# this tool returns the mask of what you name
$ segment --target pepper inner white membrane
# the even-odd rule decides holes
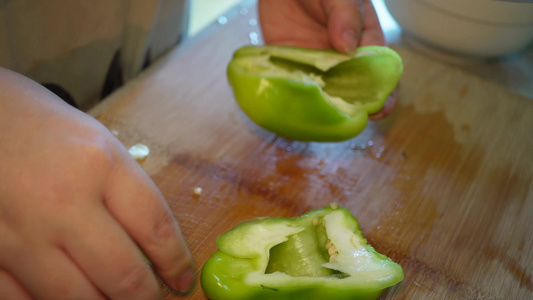
[[[370,287],[392,279],[397,265],[382,255],[377,253],[362,237],[356,223],[344,213],[337,209],[315,220],[311,219],[304,219],[296,225],[303,230],[286,237],[289,239],[270,248],[268,261],[264,271],[250,274],[245,280],[250,283],[272,286],[288,286],[306,284],[328,283],[333,286],[338,282],[349,281],[356,285]],[[330,261],[330,255],[326,246],[328,239],[335,247],[337,252],[334,261]],[[289,280],[298,277],[297,282]]]

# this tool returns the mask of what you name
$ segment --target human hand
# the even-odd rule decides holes
[[[155,270],[168,285],[177,290],[187,290],[192,282],[191,257],[177,223],[157,187],[114,136],[97,121],[65,104],[54,95],[36,83],[19,75],[0,68],[0,144],[2,148],[0,179],[0,299],[161,299],[157,281],[139,249],[143,251],[153,264]]]
[[[316,49],[327,49],[332,48],[352,56],[358,46],[376,45],[385,46],[386,44],[383,32],[371,0],[259,0],[258,6],[259,10],[259,16],[263,37],[266,44],[273,44],[302,47]],[[396,93],[393,93],[388,99],[383,109],[369,117],[373,120],[383,119],[390,114],[396,102]]]

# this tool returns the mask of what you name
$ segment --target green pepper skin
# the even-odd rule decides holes
[[[397,85],[403,71],[402,61],[398,54],[389,48],[377,46],[360,47],[354,58],[331,50],[314,50],[301,48],[278,46],[246,46],[237,50],[227,68],[227,76],[238,104],[248,117],[258,125],[281,136],[296,140],[330,142],[346,140],[359,134],[366,126],[369,114],[375,113],[383,107],[388,97]]]
[[[383,290],[403,280],[403,271],[401,267],[385,256],[378,253],[366,241],[362,236],[359,224],[347,209],[337,207],[328,207],[323,209],[315,210],[296,218],[267,218],[243,222],[222,235],[217,240],[218,250],[209,258],[202,269],[201,280],[202,287],[208,298],[213,300],[234,299],[304,299],[308,300],[321,299],[377,299]],[[327,250],[320,250],[324,245],[327,238],[337,242],[339,261],[334,263],[328,263]],[[323,266],[337,263],[344,272]],[[299,275],[293,277],[287,273]]]

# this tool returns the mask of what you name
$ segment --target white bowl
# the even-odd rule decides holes
[[[404,31],[424,42],[438,48],[460,54],[485,58],[506,55],[524,49],[533,41],[533,1],[489,0],[384,0],[390,13]]]

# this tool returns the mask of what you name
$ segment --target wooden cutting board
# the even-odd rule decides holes
[[[268,216],[293,217],[334,202],[350,209],[360,222],[365,236],[376,249],[402,265],[406,279],[383,296],[399,299],[533,299],[533,102],[510,92],[495,84],[480,80],[454,68],[429,59],[401,46],[392,46],[404,59],[405,73],[401,81],[399,102],[393,114],[385,121],[371,122],[360,136],[342,143],[305,143],[286,140],[259,128],[249,121],[236,104],[226,80],[225,69],[234,50],[249,42],[249,34],[259,30],[248,21],[255,18],[252,7],[249,13],[228,15],[229,21],[226,25],[215,24],[194,39],[188,40],[136,79],[110,97],[95,113],[104,125],[119,132],[118,138],[128,147],[139,142],[149,145],[152,153],[142,165],[163,192],[178,220],[195,259],[197,281],[188,295],[167,294],[168,299],[205,299],[198,279],[202,265],[216,249],[215,240],[222,233],[243,220]],[[202,187],[201,195],[193,195],[194,187]]]

